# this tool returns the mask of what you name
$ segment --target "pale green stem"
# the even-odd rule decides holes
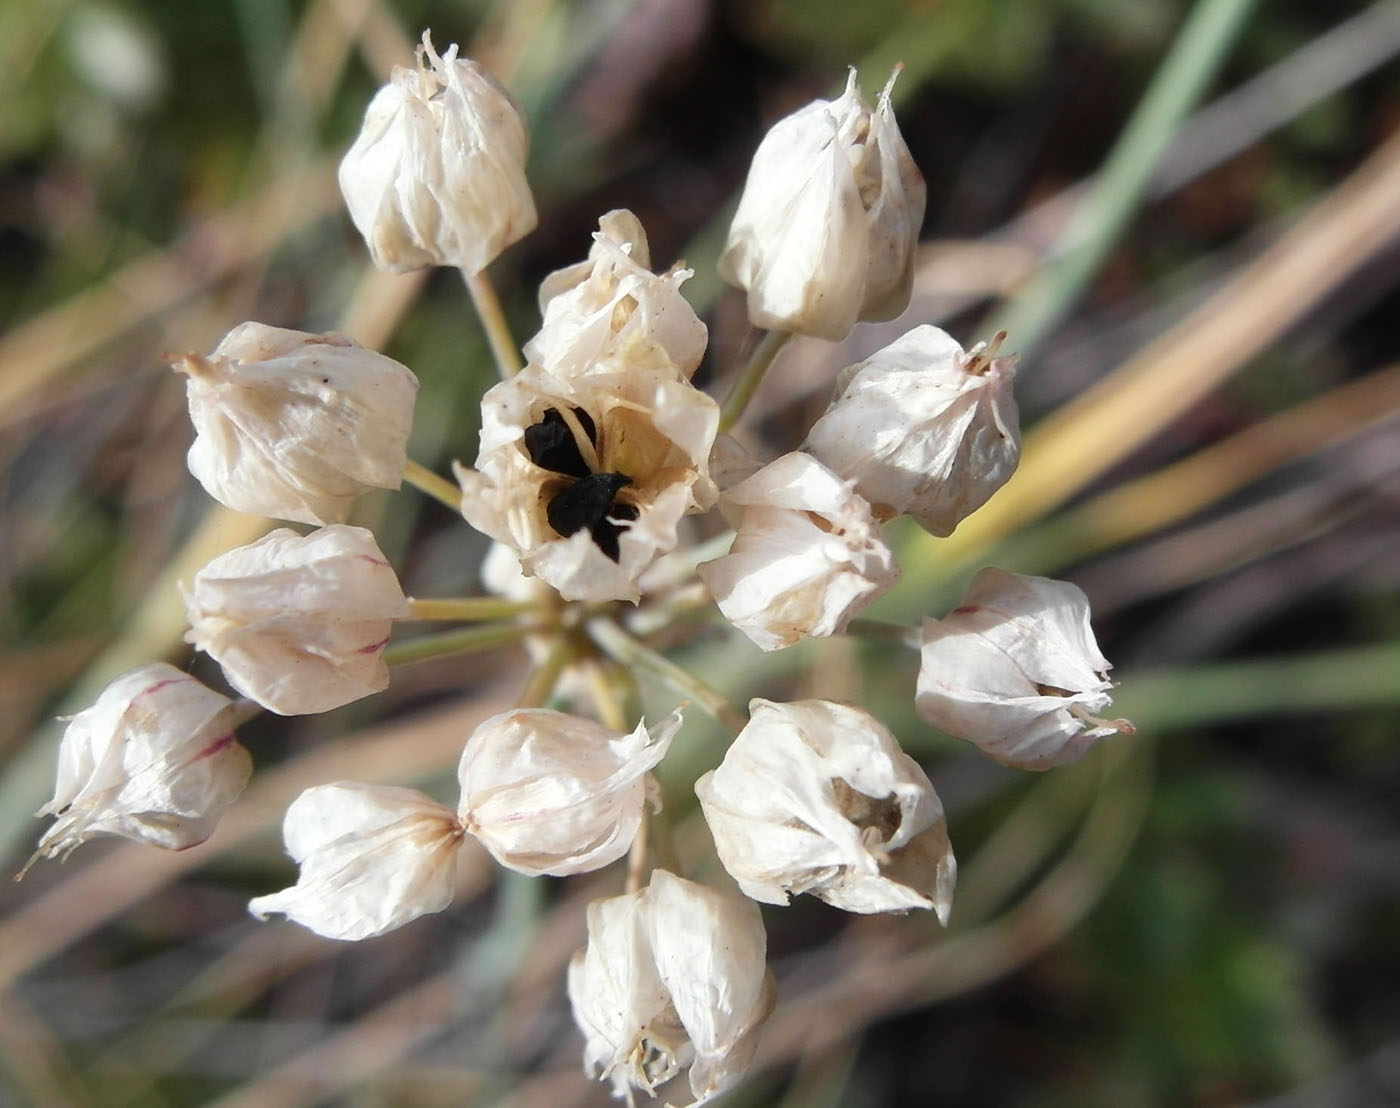
[[[462,621],[466,622],[508,619],[516,615],[538,612],[541,607],[540,603],[512,601],[496,597],[466,597],[462,598],[408,598],[410,612],[407,619],[426,621]]]
[[[523,363],[492,283],[484,270],[472,275],[462,270],[463,278],[483,327],[501,378],[506,380],[520,371]]]
[[[574,646],[566,639],[558,639],[544,660],[532,669],[518,700],[518,706],[522,708],[535,708],[544,706],[553,694],[561,673],[576,653]]]
[[[640,891],[645,873],[648,853],[648,841],[652,820],[649,804],[643,803],[640,821],[628,854],[625,890],[626,894],[634,894]]]
[[[1243,25],[1253,0],[1199,0],[1178,32],[1168,54],[1071,219],[1053,256],[1006,308],[997,312],[985,331],[1007,330],[1013,347],[1024,355],[1041,342],[1055,327],[1097,271],[1139,205],[1163,152],[1212,78]]]
[[[624,706],[624,695],[617,683],[610,665],[598,659],[593,659],[587,665],[587,675],[591,694],[601,722],[607,727],[620,732],[628,731],[628,719]]]
[[[723,433],[731,429],[740,419],[771,365],[788,340],[792,337],[791,333],[778,331],[766,331],[756,346],[725,399],[722,406],[718,430]]]
[[[693,701],[731,732],[737,734],[748,722],[747,718],[719,692],[679,665],[673,662],[636,639],[611,620],[601,617],[587,623],[587,633],[599,647],[622,666],[635,668],[654,676],[688,699]]]
[[[445,656],[475,652],[518,641],[538,628],[511,622],[467,627],[390,644],[381,655],[388,666],[395,666]]]
[[[403,475],[404,481],[442,503],[455,513],[460,513],[462,496],[461,488],[413,460],[409,459],[405,464]]]

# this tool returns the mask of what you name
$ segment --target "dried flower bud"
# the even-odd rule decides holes
[[[256,542],[218,556],[199,572],[185,598],[191,629],[185,639],[217,659],[231,685],[269,710],[284,715],[324,712],[384,689],[388,683],[388,671],[381,657],[393,620],[407,616],[408,606],[395,575],[369,530],[337,524],[303,537],[288,529],[275,530]]]
[[[789,895],[809,892],[840,909],[863,913],[932,908],[945,924],[951,907],[956,871],[941,803],[925,774],[881,723],[862,710],[821,699],[783,704],[757,699],[750,702],[751,721],[734,741],[719,768],[699,778],[695,788],[722,862],[748,896],[767,903],[787,904]]]
[[[759,1028],[773,1007],[774,986],[765,968],[766,938],[759,909],[752,902],[655,870],[649,886],[637,893],[592,902],[588,908],[588,947],[574,956],[568,970],[568,991],[575,1019],[585,1037],[584,1068],[592,1076],[611,1081],[615,1096],[630,1100],[633,1087],[652,1093],[688,1065],[693,1105],[703,1104],[738,1083],[753,1058]]]
[[[60,744],[55,795],[36,815],[56,815],[56,822],[40,840],[36,857],[65,855],[94,835],[115,835],[179,851],[207,840],[225,808],[240,794],[252,770],[249,754],[234,738],[234,703],[167,663],[150,663],[125,672],[106,687],[92,706],[72,717]]]
[[[458,267],[473,275],[536,226],[537,215],[524,171],[528,148],[528,128],[519,106],[485,69],[474,61],[458,58],[455,43],[439,57],[425,31],[414,68],[394,67],[389,81],[370,102],[360,134],[340,164],[339,182],[350,216],[367,243],[374,263],[383,270],[402,272],[431,265]]]
[[[725,616],[764,651],[787,647],[806,635],[825,636],[841,632],[852,618],[898,580],[899,572],[866,502],[845,482],[808,454],[790,453],[767,465],[725,493],[720,504],[743,511],[734,542],[727,556],[702,564],[697,571]]]
[[[532,365],[484,395],[480,447],[475,470],[456,465],[464,518],[488,536],[517,550],[524,571],[544,580],[568,600],[639,599],[638,576],[661,554],[675,548],[681,517],[713,506],[717,493],[708,475],[708,458],[719,418],[716,402],[692,386],[658,346],[639,341],[564,381]]]
[[[651,272],[646,234],[636,216],[624,209],[605,213],[586,261],[552,273],[541,285],[540,295],[543,329],[523,347],[530,362],[561,378],[574,376],[602,358],[640,340],[659,345],[684,376],[689,379],[701,361],[707,343],[707,330],[678,289],[694,272],[678,267],[660,275]]]
[[[287,853],[301,866],[296,885],[280,892],[255,898],[248,904],[251,913],[261,919],[277,912],[326,938],[356,940],[387,932],[426,914],[442,911],[452,902],[455,886],[455,863],[463,831],[452,811],[416,790],[390,786],[341,782],[307,789],[289,807],[282,826]]]
[[[493,716],[478,726],[466,744],[457,770],[462,791],[459,812],[463,824],[501,864],[524,874],[561,876],[595,870],[626,854],[640,825],[643,806],[649,798],[659,808],[659,797],[647,773],[661,761],[682,721],[677,711],[649,730],[641,722],[631,734],[619,734],[591,720],[545,709],[518,709]]]
[[[357,497],[375,488],[400,488],[418,383],[408,368],[337,333],[312,334],[247,322],[229,332],[210,356],[187,355],[173,364],[187,376],[188,405],[196,436],[188,455],[189,469],[212,497],[233,510],[312,524],[343,523]]]
[[[984,568],[973,579],[959,606],[942,620],[925,619],[916,705],[923,717],[947,733],[970,742],[999,762],[1020,768],[1042,770],[1081,758],[1099,737],[1116,732],[1134,733],[1130,721],[1097,718],[1112,703],[1105,675],[1111,665],[1101,656],[1090,625],[1087,598],[1074,584]]]
[[[836,399],[809,432],[806,447],[839,474],[850,479],[882,518],[908,513],[933,535],[947,536],[1011,477],[1020,457],[1018,414],[1011,389],[1014,358],[994,358],[995,350],[979,344],[966,353],[945,331],[923,324],[864,361],[846,369],[838,382]]]
[[[748,292],[748,318],[756,326],[840,341],[858,320],[892,319],[908,306],[912,287],[914,255],[925,206],[925,185],[898,130],[889,98],[898,69],[882,92],[874,113],[863,100],[852,69],[845,93],[835,101],[817,100],[773,125],[756,151],[719,265],[722,278]]]

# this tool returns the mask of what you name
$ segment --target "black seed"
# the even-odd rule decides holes
[[[638,512],[635,506],[626,504],[613,505],[618,491],[632,483],[630,478],[620,473],[588,474],[553,497],[546,509],[548,521],[556,533],[566,537],[586,528],[601,550],[612,560],[618,561],[620,556],[618,536],[623,528],[611,520],[609,516],[628,521],[636,519]]]
[[[582,479],[591,474],[571,429],[557,408],[550,408],[545,411],[542,421],[525,429],[524,440],[527,452],[536,465],[553,472]],[[581,408],[574,408],[573,413],[592,444],[596,447],[596,427],[590,416]]]

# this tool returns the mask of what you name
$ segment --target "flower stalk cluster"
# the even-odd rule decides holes
[[[895,318],[909,305],[925,188],[889,105],[893,75],[872,110],[852,76],[838,100],[819,100],[775,124],[756,152],[719,267],[764,333],[722,403],[693,384],[709,334],[681,291],[690,269],[655,267],[642,223],[628,210],[604,212],[586,257],[542,282],[540,329],[517,351],[496,308],[483,312],[504,378],[482,395],[479,451],[449,482],[406,456],[417,382],[410,370],[345,338],[245,322],[206,355],[181,357],[196,436],[188,466],[212,497],[229,507],[300,524],[213,559],[185,588],[190,641],[250,703],[282,716],[326,712],[385,689],[394,663],[519,643],[533,661],[518,707],[481,721],[463,741],[454,804],[404,786],[343,781],[308,788],[287,810],[282,832],[297,880],[250,903],[258,918],[279,914],[329,939],[366,940],[451,905],[459,855],[472,840],[504,867],[529,876],[585,874],[627,859],[625,891],[589,905],[586,942],[568,969],[568,993],[584,1043],[584,1067],[629,1100],[684,1074],[695,1105],[741,1081],[775,997],[760,903],[781,906],[804,892],[848,913],[929,911],[949,923],[957,870],[943,805],[928,775],[868,710],[828,700],[753,700],[746,711],[666,653],[671,644],[712,631],[688,618],[705,608],[734,630],[735,650],[773,651],[862,628],[861,614],[900,577],[883,525],[902,515],[945,537],[1010,478],[1020,455],[1011,358],[999,356],[1002,335],[966,350],[943,330],[920,324],[838,375],[827,412],[775,458],[749,456],[722,432],[741,420],[764,373],[793,333],[841,340],[859,320]],[[399,68],[372,102],[339,174],[348,210],[376,265],[396,271],[429,265],[461,268],[478,303],[491,301],[484,268],[536,222],[524,169],[528,130],[517,104],[480,65],[434,48],[425,33],[415,68]],[[920,662],[914,703],[925,720],[1006,764],[1038,770],[1070,761],[1130,723],[1105,718],[1110,687],[1082,593],[1071,584],[985,569],[955,610],[916,631]],[[92,835],[114,834],[177,850],[203,841],[246,782],[252,762],[232,734],[242,709],[175,668],[151,664],[123,674],[65,732],[41,856],[65,855]],[[482,569],[483,596],[410,598],[370,531],[349,524],[358,496],[409,480],[494,542]],[[734,740],[693,787],[719,862],[738,893],[651,866],[648,827],[666,818],[654,773],[683,726],[680,708],[648,727],[635,710],[637,676],[656,680],[727,728]],[[398,627],[433,619],[463,626],[404,639]]]

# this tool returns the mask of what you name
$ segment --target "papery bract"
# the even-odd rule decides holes
[[[850,479],[882,518],[908,513],[933,535],[946,536],[1008,480],[1019,462],[1019,419],[1011,388],[1014,359],[993,357],[981,344],[966,352],[944,331],[923,324],[863,361],[844,370],[831,407],[810,429],[805,447],[839,474]]]
[[[734,741],[720,766],[697,781],[695,789],[723,864],[748,896],[767,903],[786,904],[790,894],[808,892],[846,911],[868,913],[931,907],[945,924],[951,907],[956,871],[941,803],[926,775],[879,721],[860,709],[820,699],[782,704],[755,698],[750,705],[751,721]]]
[[[247,751],[234,738],[234,703],[168,663],[149,663],[125,672],[106,687],[92,706],[71,717],[60,744],[54,796],[36,815],[57,817],[40,841],[37,854],[52,857],[67,854],[94,835],[114,835],[178,851],[207,840],[226,807],[241,793],[253,767]]]
[[[718,423],[718,407],[712,399],[692,386],[658,346],[639,341],[564,381],[533,365],[491,388],[483,398],[480,448],[474,469],[455,466],[465,519],[484,533],[518,551],[523,570],[546,581],[567,600],[639,599],[638,578],[654,559],[675,547],[681,517],[713,506],[717,493],[708,473],[708,459]],[[582,473],[622,478],[595,524],[562,534],[549,516],[563,494],[577,492],[582,477],[537,462],[531,455],[530,435],[551,426],[564,436]],[[608,552],[600,539],[616,544]]]
[[[680,267],[659,275],[652,273],[646,235],[635,215],[625,209],[605,213],[586,261],[552,273],[542,284],[539,297],[544,326],[523,348],[530,362],[564,379],[584,371],[604,356],[621,351],[639,340],[660,346],[682,375],[689,379],[699,365],[706,346],[708,331],[678,289],[694,272]]]
[[[303,537],[288,529],[275,530],[257,542],[219,555],[198,573],[186,595],[186,608],[191,627],[186,640],[217,659],[233,687],[268,709],[282,715],[324,712],[384,689],[389,675],[381,656],[393,621],[407,615],[408,605],[393,570],[368,530],[337,524]]]
[[[969,741],[1001,763],[1027,769],[1044,769],[1081,758],[1099,737],[1117,732],[1133,733],[1128,720],[1105,720],[1097,716],[1111,705],[1111,684],[1104,675],[1111,666],[1100,653],[1089,622],[1089,605],[1082,591],[1073,584],[986,568],[977,573],[958,607],[943,619],[924,621],[916,706],[923,717],[950,735]]]
[[[457,769],[462,792],[458,811],[463,824],[501,864],[524,874],[561,876],[595,870],[626,854],[636,834],[649,793],[647,773],[660,762],[682,720],[678,711],[650,729],[641,722],[631,734],[620,734],[588,719],[546,709],[518,709],[493,716],[478,726],[466,744]]]
[[[458,57],[455,43],[439,57],[425,31],[415,68],[394,67],[389,81],[370,102],[360,134],[340,164],[338,180],[352,220],[364,238],[376,266],[397,273],[426,266],[455,266],[473,275],[486,267],[501,251],[536,227],[537,215],[524,170],[528,149],[528,129],[520,108],[492,76],[476,62]]]
[[[754,326],[836,340],[844,338],[859,319],[892,319],[908,306],[912,286],[914,255],[925,206],[925,185],[898,130],[889,96],[896,74],[890,78],[873,112],[863,101],[852,69],[845,93],[835,101],[818,100],[774,124],[756,150],[718,269],[724,280],[748,292],[748,315]]]
[[[251,900],[249,910],[260,919],[277,912],[329,939],[356,940],[384,933],[423,915],[444,910],[451,902],[455,887],[455,865],[463,831],[452,811],[416,790],[391,786],[342,782],[305,789],[288,809],[282,826],[287,853],[301,866],[296,886]]]
[[[337,333],[312,334],[247,322],[230,331],[210,356],[185,355],[174,366],[186,375],[189,411],[197,435],[187,457],[190,470],[214,499],[237,511],[312,524],[343,523],[357,497],[375,488],[398,489],[402,481],[418,383],[408,368]]]
[[[899,572],[866,502],[845,482],[809,454],[789,453],[764,467],[723,494],[722,504],[741,513],[734,542],[727,556],[700,565],[698,573],[726,617],[765,651],[788,646],[806,635],[825,636],[841,632],[852,618],[898,580]]]
[[[648,887],[636,893],[592,902],[588,909],[588,947],[574,956],[568,971],[568,991],[575,1019],[585,1037],[584,1066],[591,1075],[610,1080],[616,1096],[630,1098],[632,1087],[652,1092],[687,1066],[693,1105],[703,1104],[738,1083],[753,1058],[760,1026],[773,1007],[774,988],[765,968],[766,938],[759,910],[752,902],[655,870]]]

